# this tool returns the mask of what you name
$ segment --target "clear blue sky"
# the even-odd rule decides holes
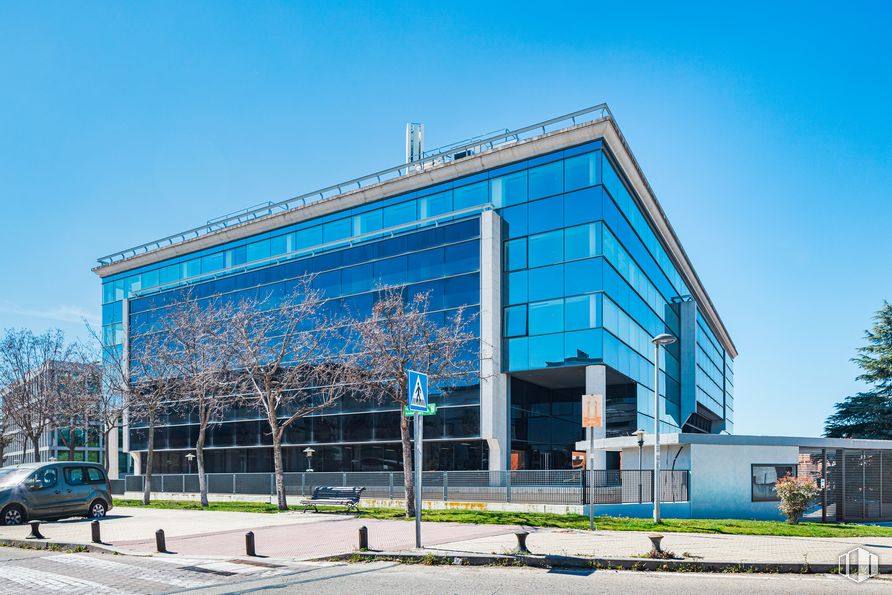
[[[0,12],[0,326],[58,327],[81,336],[80,315],[99,318],[99,281],[90,270],[98,256],[200,224],[209,218],[266,200],[278,200],[401,162],[405,121],[424,121],[429,147],[504,127],[517,127],[604,101],[609,103],[741,352],[736,365],[736,433],[818,435],[834,401],[859,388],[850,359],[873,312],[892,296],[892,123],[892,48],[889,3],[747,3],[738,11],[666,2],[620,10],[618,3],[587,2],[575,4],[514,2],[483,7],[478,3],[377,3],[337,8],[331,3],[261,2],[1,3]]]

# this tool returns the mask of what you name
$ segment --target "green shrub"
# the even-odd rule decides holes
[[[776,492],[780,499],[779,509],[787,518],[787,522],[791,524],[797,524],[802,515],[818,492],[818,488],[816,484],[811,478],[786,476],[777,480],[776,485]]]

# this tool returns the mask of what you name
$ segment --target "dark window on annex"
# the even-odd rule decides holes
[[[764,502],[779,501],[775,488],[777,480],[786,476],[796,476],[797,465],[784,464],[780,465],[766,464],[754,464],[752,467],[751,479],[752,477],[752,502]]]

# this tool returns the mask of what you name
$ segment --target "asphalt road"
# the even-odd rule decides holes
[[[82,553],[77,554],[0,548],[0,594],[63,592],[67,595],[85,593],[201,593],[206,594],[267,593],[352,593],[393,595],[402,592],[414,595],[450,593],[631,593],[672,593],[705,591],[713,595],[744,593],[751,595],[766,593],[892,593],[892,577],[872,578],[859,586],[840,576],[658,573],[611,571],[586,572],[494,567],[417,566],[382,562],[359,564],[268,563],[260,560],[251,564],[218,558],[138,557]]]
[[[850,592],[867,594],[892,592],[892,578],[874,578],[858,585],[841,576],[797,575],[694,574],[617,571],[577,572],[525,568],[412,566],[388,563],[374,563],[312,569],[297,575],[287,575],[219,588],[199,591],[203,593],[305,593],[327,594],[360,593],[364,595],[406,593],[414,595],[437,594],[489,594],[534,593],[538,594],[623,593],[669,594],[707,592],[712,595],[745,593],[749,595],[802,593],[835,594]]]

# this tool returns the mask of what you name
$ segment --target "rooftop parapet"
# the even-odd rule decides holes
[[[612,119],[612,115],[606,103],[593,106],[515,130],[506,130],[447,145],[425,152],[420,160],[392,167],[278,202],[268,202],[210,220],[204,225],[98,258],[98,268],[142,254],[171,246],[252,221],[261,219],[337,197],[343,194],[408,175],[413,175],[469,156],[487,152],[499,147],[559,130],[573,125],[605,119]]]

